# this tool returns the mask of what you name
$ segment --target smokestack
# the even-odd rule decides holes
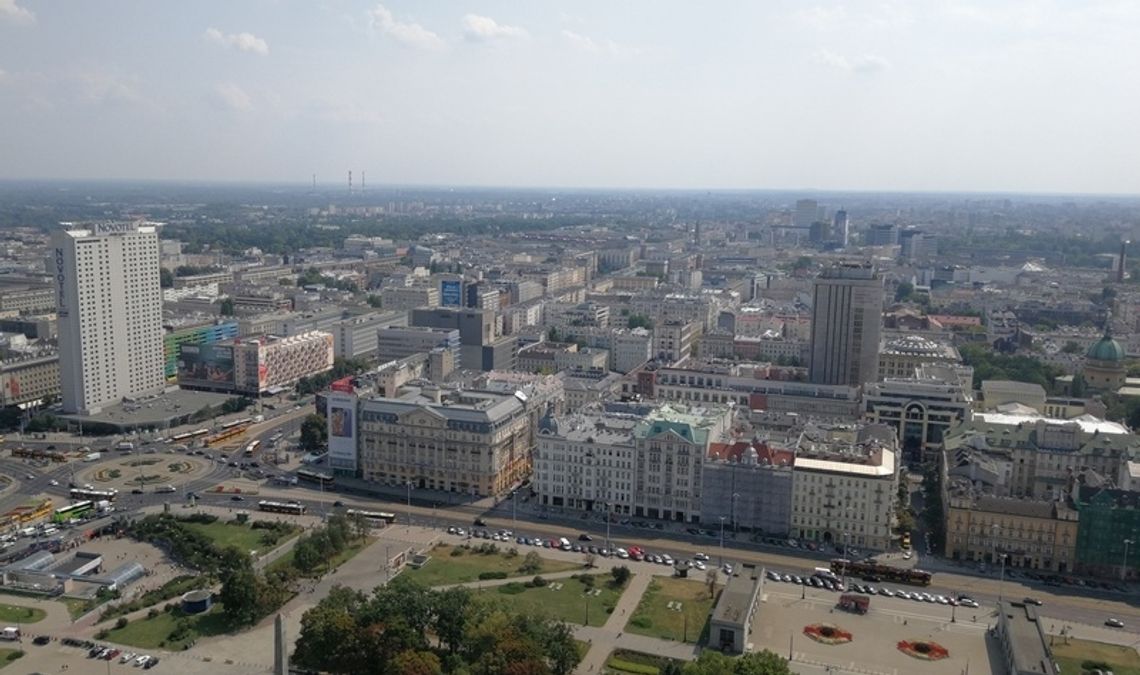
[[[1116,281],[1121,284],[1124,280],[1126,259],[1126,248],[1130,241],[1128,240],[1124,240],[1121,245],[1118,263]]]
[[[348,172],[348,187],[349,195],[350,193],[351,195],[353,186],[352,181],[352,172],[350,169]]]

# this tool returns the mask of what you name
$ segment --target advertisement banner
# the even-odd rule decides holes
[[[182,344],[179,349],[177,368],[178,382],[183,385],[203,387],[220,390],[234,389],[235,384],[234,376],[235,372],[233,350],[233,346],[204,345]]]
[[[357,400],[355,396],[339,392],[330,392],[327,399],[328,425],[328,457],[329,467],[335,470],[355,473],[357,466],[357,424],[356,420]]]
[[[440,299],[442,306],[461,306],[462,302],[461,282],[454,280],[446,280],[441,282],[441,288]]]

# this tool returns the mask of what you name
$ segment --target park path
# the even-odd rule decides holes
[[[601,627],[580,626],[575,628],[575,638],[590,643],[590,648],[576,670],[580,674],[601,673],[610,653],[617,647],[684,660],[691,660],[697,652],[696,645],[625,633],[624,628],[627,621],[632,616],[655,574],[642,572],[634,574],[606,623]]]

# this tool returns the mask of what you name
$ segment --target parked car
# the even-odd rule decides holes
[[[1039,599],[1031,597],[1025,597],[1023,601],[1026,604],[1031,604],[1037,606],[1042,606],[1043,602]]]
[[[1121,620],[1114,618],[1110,618],[1105,620],[1105,625],[1110,627],[1117,628],[1124,628],[1124,624]]]

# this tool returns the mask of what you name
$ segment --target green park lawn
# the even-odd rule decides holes
[[[1140,656],[1134,648],[1078,639],[1055,637],[1052,646],[1054,656],[1061,668],[1061,675],[1080,675],[1086,670],[1081,666],[1084,661],[1104,662],[1115,675],[1140,675]]]
[[[0,604],[0,622],[7,625],[19,623],[22,624],[31,624],[42,620],[47,615],[44,610],[37,608],[5,604]]]
[[[632,633],[665,639],[697,643],[705,629],[713,602],[706,583],[702,581],[667,577],[654,577],[624,629]],[[671,603],[681,603],[680,611],[669,608]]]
[[[523,582],[514,582],[484,589],[478,592],[486,594],[495,593],[497,598],[513,611],[543,613],[553,618],[580,625],[600,626],[604,625],[624,590],[624,586],[616,588],[609,586],[613,578],[607,574],[594,574],[594,584],[587,584],[576,578],[564,578],[550,579],[545,586],[529,587]],[[594,594],[586,595],[586,590],[594,590]]]
[[[518,556],[510,556],[504,552],[489,554],[479,553],[471,549],[467,550],[446,544],[439,544],[430,551],[431,559],[420,569],[408,568],[401,573],[424,585],[429,587],[478,581],[481,573],[503,572],[509,577],[549,574],[582,568],[582,564],[571,562],[541,558],[541,567],[537,572],[521,573],[518,568],[523,564],[525,551],[520,552]],[[453,556],[452,551],[457,549],[464,550],[464,554]]]
[[[219,548],[234,546],[243,551],[258,551],[259,555],[263,554],[287,541],[288,537],[284,537],[274,545],[269,547],[265,546],[262,537],[268,531],[254,529],[247,524],[218,521],[211,523],[187,522],[183,524],[189,530],[197,532],[208,538]]]
[[[154,618],[142,618],[132,621],[122,628],[115,628],[106,632],[106,640],[116,643],[146,649],[166,649],[172,651],[180,651],[201,637],[223,634],[230,630],[222,611],[221,605],[215,604],[208,612],[196,615],[185,615],[179,610],[158,613]],[[185,622],[186,628],[178,638],[171,637],[178,627],[180,622]]]

